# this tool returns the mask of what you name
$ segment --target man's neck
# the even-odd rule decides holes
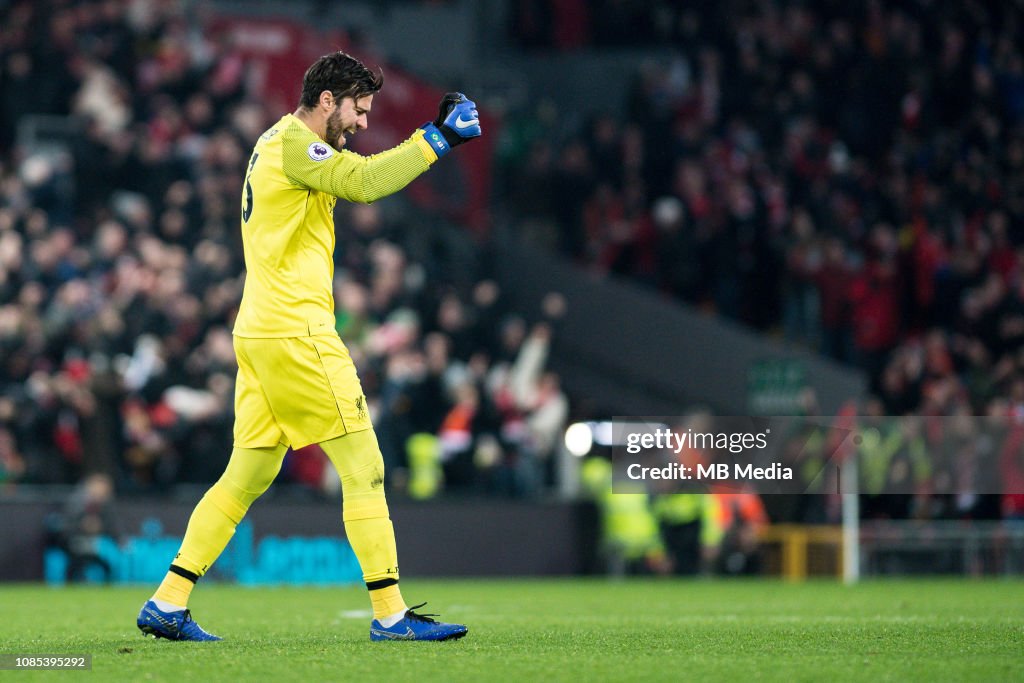
[[[305,124],[317,135],[322,139],[325,139],[326,131],[326,121],[324,117],[317,115],[315,111],[301,107],[292,114]]]

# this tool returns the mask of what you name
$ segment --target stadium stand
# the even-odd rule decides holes
[[[511,40],[524,50],[569,52],[653,45],[669,56],[640,64],[622,110],[609,109],[581,123],[542,99],[505,116],[494,202],[518,234],[600,274],[624,276],[667,298],[811,348],[867,372],[876,400],[862,406],[886,414],[1024,413],[1024,227],[1024,69],[1018,14],[997,3],[821,3],[523,2],[515,2]],[[0,239],[0,479],[9,483],[74,483],[90,472],[111,472],[120,492],[165,490],[181,482],[207,483],[221,470],[229,451],[233,361],[229,330],[241,287],[237,208],[246,150],[277,113],[250,96],[245,56],[232,43],[200,32],[180,4],[121,1],[78,2],[4,2],[0,14]],[[507,305],[486,264],[462,253],[464,238],[422,228],[402,199],[381,206],[342,208],[338,256],[338,327],[361,367],[388,464],[407,471],[388,482],[420,498],[437,495],[438,467],[451,490],[529,496],[551,489],[556,445],[571,408],[557,374],[544,371],[550,340],[559,338],[557,297],[547,320],[519,318]],[[322,491],[323,457],[291,459],[285,478]],[[1020,516],[1024,502],[1014,498],[983,514]]]

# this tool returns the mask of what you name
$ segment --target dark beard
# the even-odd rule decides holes
[[[327,122],[325,135],[328,143],[333,147],[337,145],[340,135],[344,132],[340,122],[340,114],[330,116]]]

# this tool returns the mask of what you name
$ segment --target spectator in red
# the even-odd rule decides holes
[[[854,278],[850,290],[850,299],[853,305],[852,319],[855,344],[863,365],[876,384],[873,389],[877,391],[877,381],[889,352],[899,340],[901,331],[900,304],[901,291],[896,259],[897,244],[891,227],[882,224],[875,227],[872,234],[873,256],[859,275]]]

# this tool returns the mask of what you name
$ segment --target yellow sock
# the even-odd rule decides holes
[[[351,505],[345,503],[345,527],[346,535],[359,561],[368,590],[375,618],[386,617],[407,609],[398,585],[397,549],[395,545],[393,525],[388,517],[349,519]],[[386,504],[383,513],[387,514]]]
[[[320,444],[339,472],[343,493],[343,513],[346,535],[360,564],[370,596],[375,618],[390,616],[407,608],[397,584],[399,578],[396,543],[383,488],[384,469],[383,460],[375,435],[371,429],[346,435]]]
[[[189,598],[195,583],[184,577],[169,571],[158,588],[153,597],[157,599],[174,605],[183,606],[187,606]]]
[[[407,606],[403,599],[398,585],[394,584],[387,587],[369,591],[370,597],[375,619],[380,619],[406,610]]]
[[[179,551],[172,563],[199,576],[203,576],[229,542],[247,509],[242,503],[232,496],[222,482],[218,481],[207,492],[194,509]]]
[[[173,561],[174,565],[198,577],[203,576],[227,545],[252,502],[266,490],[279,472],[287,446],[281,444],[275,448],[247,449],[235,448],[223,475],[205,494],[192,513],[180,549]],[[154,597],[175,604],[184,605],[194,584],[186,578],[169,572]],[[163,597],[162,593],[176,597]],[[186,589],[182,581],[189,583]]]

